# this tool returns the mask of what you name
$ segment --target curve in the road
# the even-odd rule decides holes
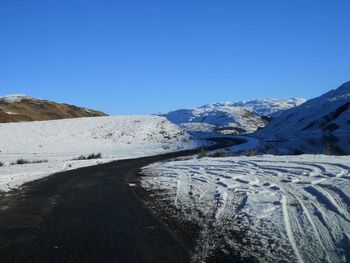
[[[137,198],[125,178],[132,180],[143,166],[156,162],[178,157],[196,154],[201,151],[197,149],[149,157],[118,161],[106,164],[74,170],[53,175],[37,181],[26,184],[23,188],[4,195],[0,198],[0,262],[112,262],[186,262],[190,260],[188,248],[183,245],[157,217],[154,213],[144,206],[143,202]],[[241,139],[217,139],[217,145],[208,148],[209,150],[226,147],[242,143]]]

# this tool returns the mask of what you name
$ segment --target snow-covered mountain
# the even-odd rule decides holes
[[[24,94],[9,94],[11,95],[1,96],[0,95],[0,99],[1,101],[12,102],[21,102],[23,100],[38,100],[34,98],[26,95]]]
[[[350,81],[337,88],[319,97],[310,100],[295,108],[285,111],[279,116],[274,119],[263,129],[256,132],[256,136],[267,138],[287,138],[296,135],[310,135],[331,133],[338,134],[350,133]]]
[[[16,94],[0,97],[0,122],[10,122],[27,121],[48,120],[61,119],[83,117],[108,116],[102,112],[63,103],[59,103],[45,100],[38,99],[22,94]]]
[[[302,98],[279,99],[272,99],[268,98],[270,99],[259,99],[239,102],[235,102],[231,103],[232,106],[239,107],[250,111],[255,114],[259,116],[262,116],[275,117],[279,115],[285,110],[287,110],[295,107],[300,105],[306,101],[306,99]]]
[[[208,127],[207,123],[208,124],[215,128],[228,128],[235,129],[239,133],[247,132],[251,132],[255,131],[258,127],[264,127],[266,121],[260,117],[253,114],[250,111],[229,105],[225,103],[219,104],[211,104],[205,105],[201,107],[193,109],[184,109],[171,112],[163,115],[165,117],[173,123],[185,125],[189,123],[196,123],[198,127],[202,125],[199,124],[201,123]]]
[[[182,125],[186,130],[199,130],[204,131],[219,129],[224,129],[229,128],[234,133],[254,132],[259,128],[264,127],[267,123],[263,116],[274,116],[283,110],[292,108],[304,102],[304,99],[290,99],[286,100],[268,99],[255,100],[238,102],[229,102],[209,104],[193,109],[183,109],[170,112],[166,114],[160,114],[174,123]]]

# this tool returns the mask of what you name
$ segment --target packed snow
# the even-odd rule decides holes
[[[179,127],[171,123],[162,117],[150,116],[120,116],[116,117],[105,117],[83,118],[60,120],[0,124],[0,162],[4,165],[0,166],[0,190],[6,191],[19,186],[26,182],[43,177],[56,172],[118,159],[133,158],[192,148],[199,146],[200,142],[193,139]],[[87,155],[101,153],[103,159],[95,160],[72,160]],[[20,159],[24,159],[30,162],[42,162],[18,165],[14,164]]]
[[[265,155],[252,157],[205,158],[152,164],[143,170],[144,174],[141,185],[152,192],[160,202],[155,209],[164,209],[169,215],[185,222],[196,223],[201,229],[193,256],[193,262],[205,262],[217,250],[226,255],[236,253],[243,259],[264,262],[350,262],[350,156],[309,155],[295,156],[277,156]]]
[[[298,136],[312,135],[333,134],[350,134],[350,82],[347,82],[335,90],[332,90],[321,96],[310,100],[295,108],[285,111],[279,116],[271,121],[265,128],[256,132],[256,136],[266,139],[286,139]]]

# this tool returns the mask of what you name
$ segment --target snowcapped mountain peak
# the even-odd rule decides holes
[[[235,106],[231,106],[231,103],[218,103],[216,104],[209,104],[193,109],[183,109],[175,111],[162,115],[172,122],[177,124],[196,123],[200,123],[212,125],[216,127],[231,127],[250,132],[255,131],[258,127],[262,127],[265,125],[265,121],[258,116],[253,115],[248,111]]]
[[[250,111],[255,114],[259,115],[260,116],[267,116],[274,117],[278,116],[281,112],[288,109],[293,108],[305,102],[306,100],[302,98],[279,99],[267,98],[262,98],[264,99],[248,100],[242,101],[240,102],[232,103],[232,106],[243,108]]]
[[[267,99],[251,100],[239,102],[229,102],[229,101],[218,103],[207,104],[197,108],[176,110],[165,114],[158,114],[164,116],[169,120],[177,124],[196,124],[197,128],[201,122],[203,124],[203,128],[207,129],[209,125],[219,128],[232,128],[237,129],[240,131],[252,132],[266,125],[266,121],[262,116],[270,116],[274,117],[280,114],[281,111],[292,108],[306,101],[303,99],[297,98],[287,99],[288,100],[278,99]],[[185,125],[187,126],[194,127],[193,125]]]
[[[24,99],[30,100],[34,100],[35,99],[31,97],[24,94],[11,94],[7,95],[0,97],[0,101],[1,100],[9,102],[19,102],[23,100]]]
[[[234,103],[230,102],[222,102],[218,103],[212,103],[204,105],[201,106],[196,109],[211,109],[220,107],[221,108],[226,107],[230,107],[234,106],[232,104]]]
[[[204,109],[206,110],[210,109],[214,109],[221,108],[219,109],[227,108],[238,111],[241,110],[246,110],[255,114],[259,116],[266,116],[275,117],[279,115],[281,111],[293,108],[305,102],[307,100],[303,98],[276,99],[270,98],[262,98],[264,99],[249,100],[245,100],[238,102],[230,102],[228,101],[224,102],[207,104],[196,108],[196,110],[200,109]]]

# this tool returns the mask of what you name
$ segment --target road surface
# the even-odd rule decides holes
[[[153,262],[189,262],[189,249],[180,242],[163,222],[139,200],[126,180],[132,180],[143,166],[156,162],[178,157],[196,154],[201,151],[197,149],[149,157],[117,161],[111,163],[59,173],[27,184],[20,190],[16,190],[0,197],[0,262],[109,262]],[[215,149],[240,144],[242,140],[217,139],[217,145],[208,148]]]

